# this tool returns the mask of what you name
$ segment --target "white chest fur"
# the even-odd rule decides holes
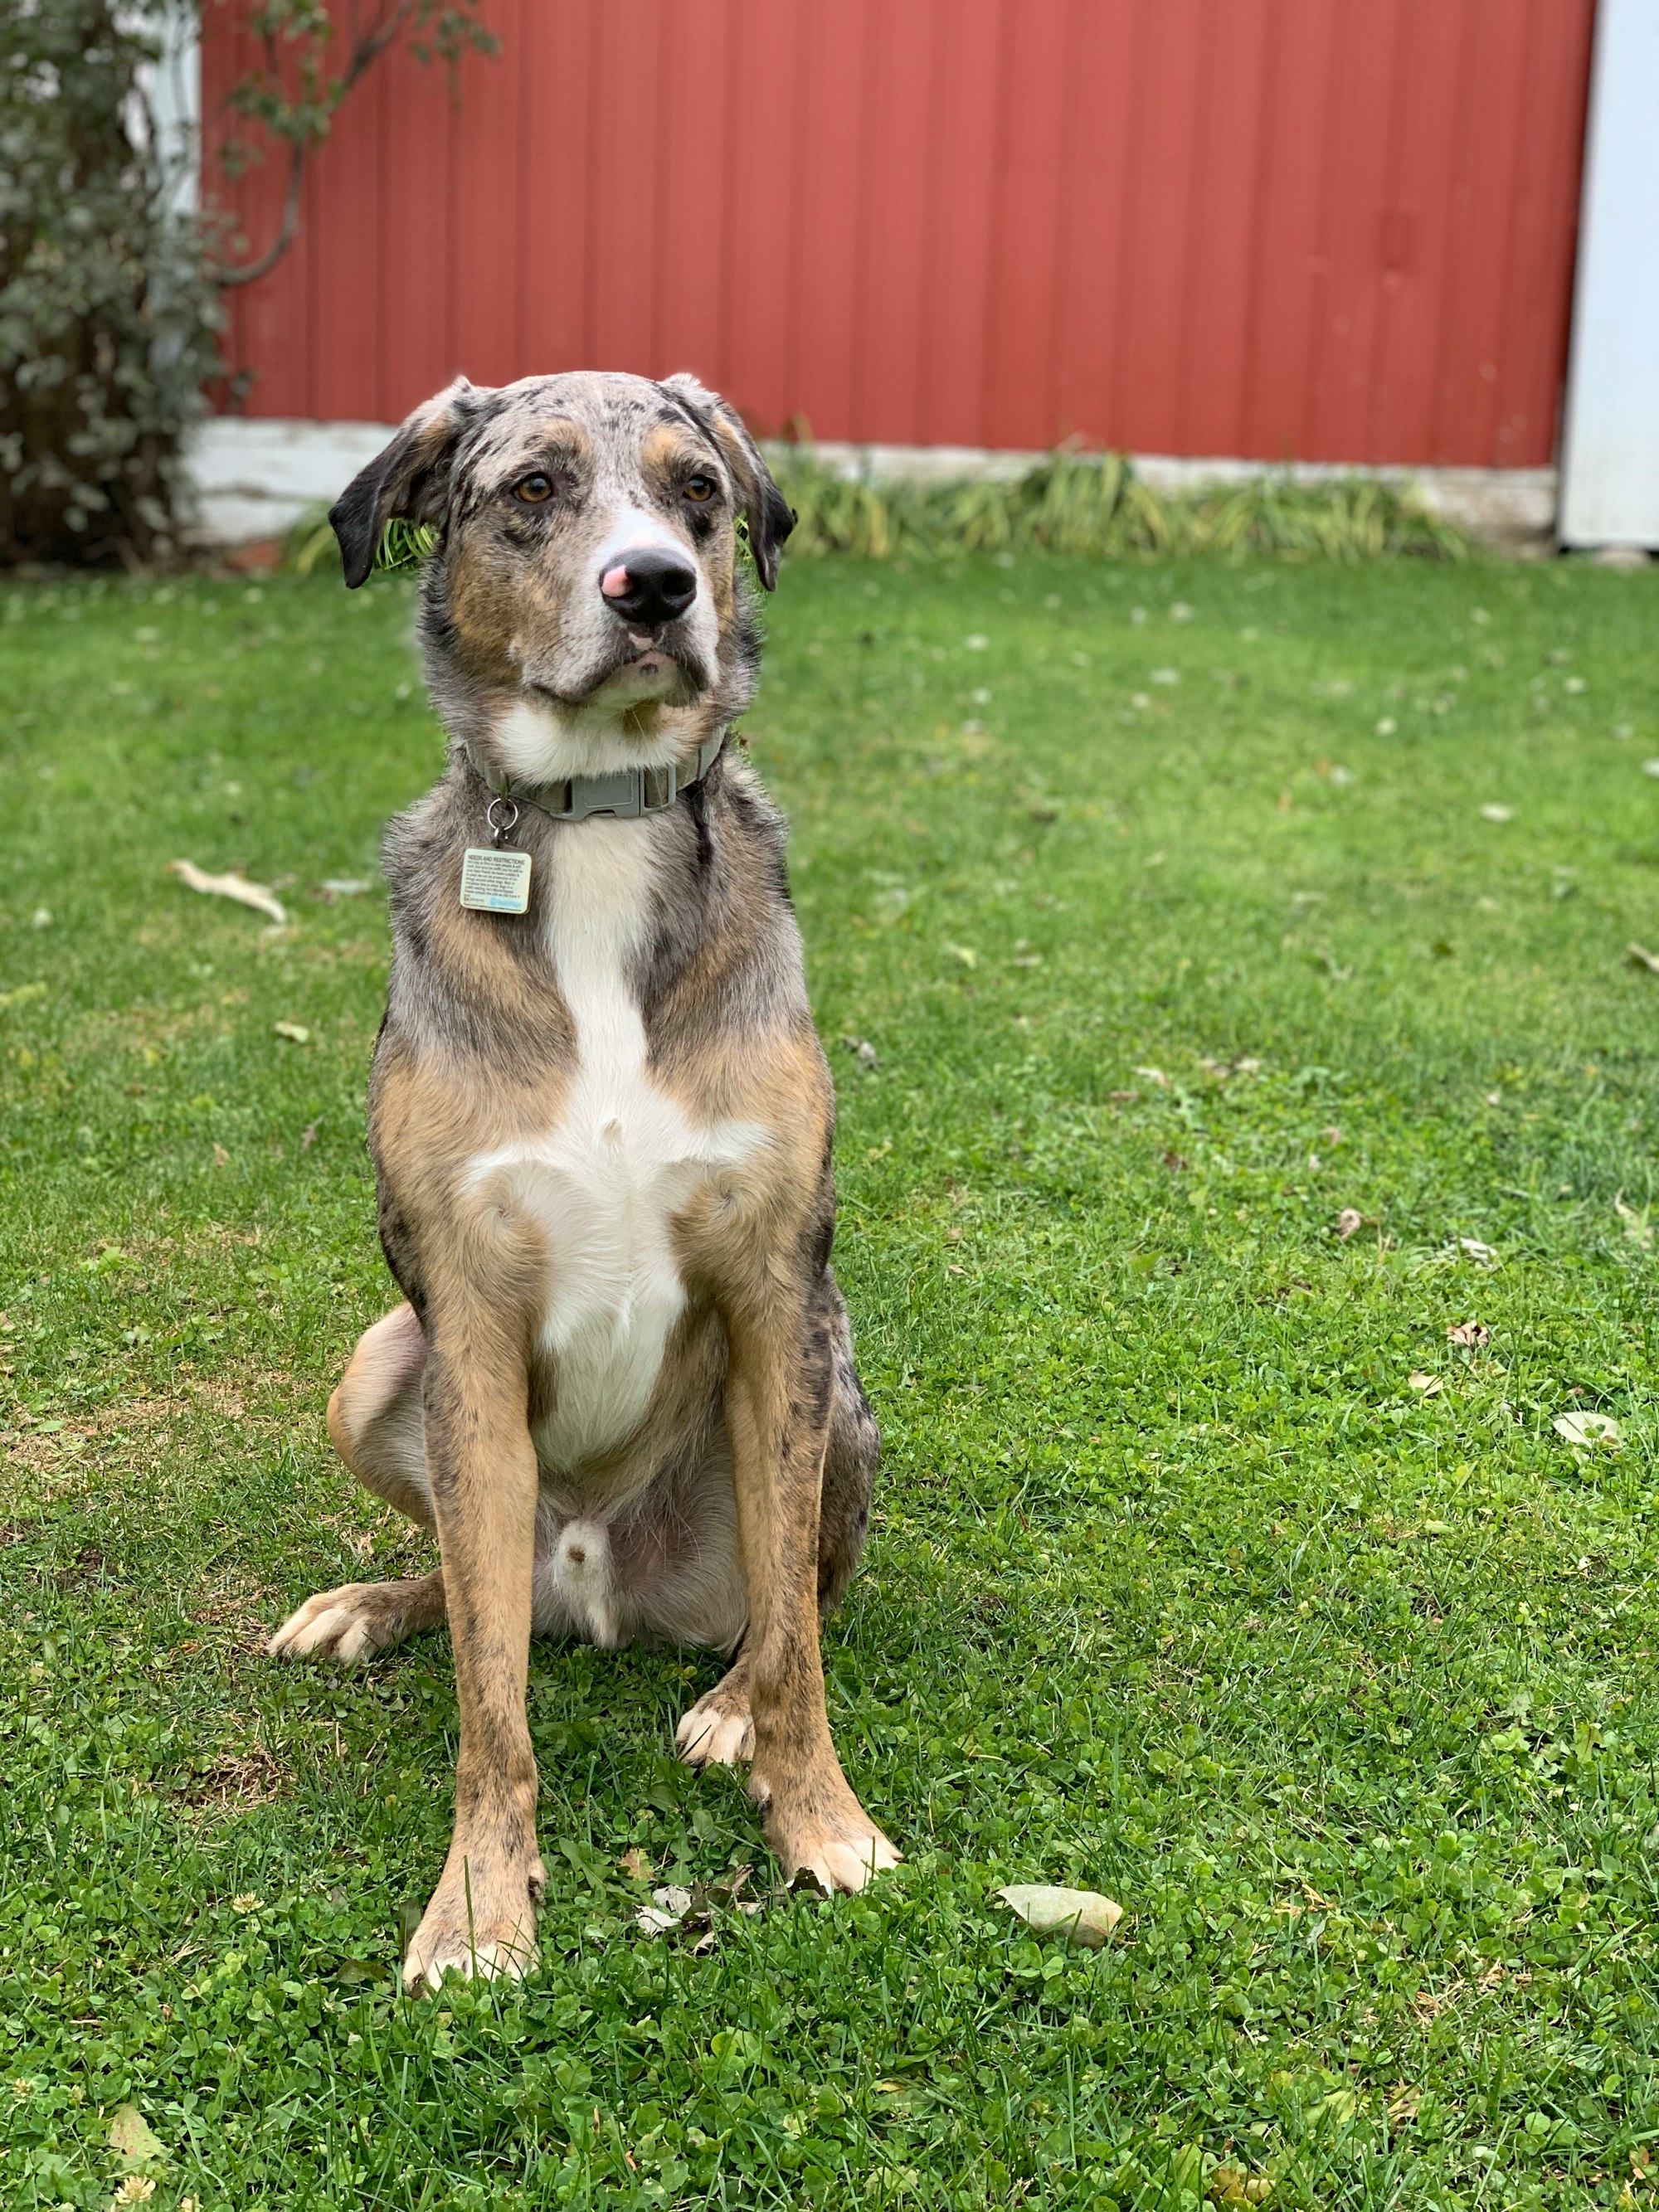
[[[539,1342],[557,1358],[555,1406],[536,1439],[544,1466],[568,1470],[622,1443],[643,1421],[684,1296],[673,1249],[672,1223],[711,1173],[739,1164],[763,1138],[758,1127],[736,1122],[697,1127],[647,1072],[645,1029],[629,975],[648,923],[652,822],[605,819],[562,828],[548,879],[548,949],[576,1030],[578,1065],[557,1125],[544,1133],[472,1160],[468,1179],[475,1189],[489,1182],[492,1201],[532,1214],[544,1231],[548,1257]]]

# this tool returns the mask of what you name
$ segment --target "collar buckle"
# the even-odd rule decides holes
[[[630,820],[667,810],[682,792],[700,782],[718,757],[727,733],[723,728],[703,740],[694,757],[659,766],[628,769],[562,779],[529,789],[514,787],[507,776],[467,744],[468,757],[493,794],[488,818],[497,842],[516,824],[521,805],[530,805],[555,820],[580,821],[597,817]],[[501,830],[495,817],[497,805],[511,809],[513,819]]]

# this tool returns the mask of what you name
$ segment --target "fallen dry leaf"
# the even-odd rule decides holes
[[[1443,1382],[1439,1376],[1421,1371],[1413,1371],[1408,1377],[1409,1387],[1428,1398],[1443,1393]]]
[[[1481,806],[1479,811],[1482,818],[1489,822],[1501,824],[1508,822],[1513,818],[1513,809],[1500,803],[1489,803]]]
[[[299,1044],[304,1044],[309,1042],[311,1032],[305,1024],[282,1020],[274,1025],[276,1036],[286,1041]]]
[[[1477,1321],[1472,1320],[1462,1323],[1449,1325],[1447,1331],[1447,1341],[1452,1346],[1473,1349],[1485,1346],[1490,1341],[1490,1329]]]
[[[337,1962],[333,1973],[333,1978],[345,1987],[360,1987],[374,1983],[391,1979],[392,1970],[388,1963],[380,1960],[365,1960],[351,1957],[343,1957]]]
[[[1659,974],[1659,957],[1638,943],[1632,941],[1626,946],[1626,956],[1631,964],[1656,974]]]
[[[1571,1411],[1556,1416],[1552,1424],[1553,1430],[1568,1443],[1577,1447],[1590,1448],[1598,1443],[1616,1444],[1621,1438],[1620,1424],[1611,1416],[1591,1411]]]
[[[167,2154],[165,2146],[150,2127],[137,2106],[128,2103],[118,2107],[110,2118],[108,2131],[109,2146],[124,2165],[137,2166],[163,2160]]]
[[[1142,1079],[1160,1087],[1168,1087],[1170,1079],[1165,1072],[1155,1066],[1136,1066],[1133,1072]]]
[[[168,872],[175,874],[186,887],[202,894],[227,899],[260,911],[278,925],[284,925],[288,919],[284,907],[268,887],[251,882],[235,870],[215,875],[204,871],[189,860],[176,860],[167,864]]]
[[[1396,2130],[1415,2117],[1420,2104],[1421,2092],[1418,2089],[1401,2081],[1389,2094],[1386,2107],[1388,2118],[1391,2127]]]
[[[1468,1237],[1460,1237],[1457,1241],[1459,1249],[1479,1264],[1487,1266],[1494,1263],[1497,1257],[1496,1249],[1480,1240]]]
[[[1614,1199],[1615,1212],[1622,1223],[1626,1236],[1644,1249],[1650,1249],[1654,1243],[1654,1228],[1648,1209],[1639,1211],[1626,1205],[1621,1192]]]
[[[1337,1216],[1336,1232],[1339,1241],[1346,1243],[1363,1226],[1364,1217],[1357,1208],[1345,1206]]]
[[[971,969],[977,966],[978,955],[974,948],[946,942],[943,949],[963,966]]]
[[[680,1925],[692,1905],[692,1893],[680,1886],[664,1886],[653,1890],[651,1903],[639,1907],[635,1916],[636,1923],[644,1933],[653,1936],[669,1932]]]
[[[635,1916],[636,1923],[643,1933],[653,1937],[671,1932],[680,1925],[684,1916],[654,1905],[647,1905],[638,1908]]]
[[[1035,1933],[1057,1933],[1085,1948],[1101,1948],[1122,1916],[1122,1907],[1099,1892],[1044,1885],[1018,1885],[1001,1888],[995,1893]]]
[[[691,1889],[672,1885],[653,1889],[651,1903],[636,1909],[635,1921],[642,1932],[652,1938],[673,1934],[699,1937],[691,1948],[697,1956],[713,1948],[717,1935],[713,1907],[720,1905],[751,1917],[763,1911],[763,1900],[742,1896],[753,1869],[743,1863],[714,1880],[699,1882]],[[622,1862],[626,1868],[629,1858],[637,1856],[649,1873],[642,1854],[631,1853]],[[800,1887],[799,1875],[792,1888]]]
[[[635,1846],[623,1853],[619,1863],[622,1870],[635,1881],[647,1881],[653,1871],[650,1860],[641,1848]]]

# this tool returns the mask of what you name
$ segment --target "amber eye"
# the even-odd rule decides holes
[[[546,474],[538,471],[526,476],[514,487],[514,495],[521,501],[532,504],[545,502],[552,495],[554,487],[551,480]]]
[[[714,500],[717,492],[717,487],[712,477],[700,474],[688,478],[683,487],[684,496],[694,503],[703,504]]]

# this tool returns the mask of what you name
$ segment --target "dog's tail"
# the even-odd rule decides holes
[[[603,1648],[615,1646],[618,1635],[618,1613],[610,1534],[605,1522],[593,1518],[578,1518],[567,1522],[559,1533],[546,1565],[555,1605],[568,1620],[575,1632]]]

